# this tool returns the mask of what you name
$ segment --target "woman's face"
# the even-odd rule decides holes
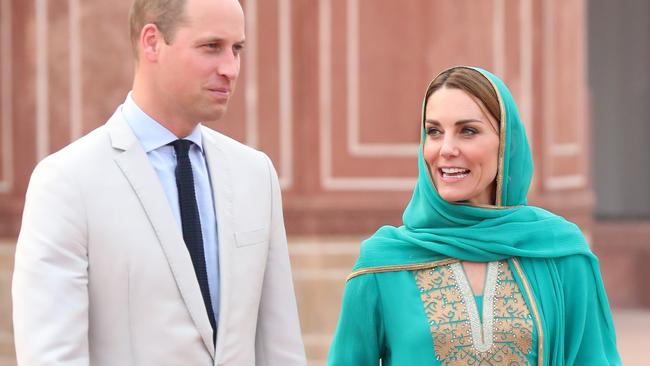
[[[481,101],[462,90],[443,87],[428,97],[425,113],[425,124],[426,138],[423,151],[425,160],[429,165],[434,184],[441,197],[449,202],[468,202],[474,204],[494,204],[495,179],[497,173],[499,142],[497,121],[489,114]]]

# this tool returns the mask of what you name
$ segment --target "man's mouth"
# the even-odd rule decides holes
[[[229,98],[230,94],[230,90],[227,88],[209,88],[208,91],[214,96],[218,98]]]

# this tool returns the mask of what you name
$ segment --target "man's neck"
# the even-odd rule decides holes
[[[155,101],[147,97],[150,93],[143,93],[134,83],[132,95],[133,100],[138,107],[157,122],[178,137],[181,138],[188,136],[195,129],[199,122],[198,121],[192,122],[183,121],[182,119],[172,116],[175,114],[167,112],[159,106],[165,106],[167,103]]]

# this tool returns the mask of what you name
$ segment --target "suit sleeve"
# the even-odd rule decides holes
[[[375,274],[366,274],[350,279],[345,286],[338,325],[328,355],[327,366],[379,366],[379,360],[383,352],[384,327],[381,312],[381,304],[379,291]]]
[[[88,267],[86,239],[86,217],[80,191],[68,176],[59,171],[50,158],[47,158],[34,169],[27,191],[22,223],[15,254],[15,266],[12,283],[13,318],[16,352],[18,365],[38,366],[43,365],[80,366],[89,364],[88,337]]]
[[[277,175],[270,161],[267,156],[272,196],[269,250],[262,289],[256,336],[256,366],[283,366],[306,365],[306,361],[301,334],[296,301],[294,291],[286,236],[283,219],[281,194]]]
[[[566,328],[564,352],[566,365],[622,365],[616,346],[616,336],[612,316],[603,284],[597,259],[580,255],[563,258],[560,265],[565,297],[566,317]]]

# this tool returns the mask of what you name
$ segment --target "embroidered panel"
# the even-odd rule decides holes
[[[526,356],[532,350],[533,325],[531,313],[507,263],[506,261],[488,263],[484,293],[482,324],[479,317],[475,299],[460,263],[437,266],[433,268],[415,271],[415,278],[431,331],[436,357],[443,366],[470,365],[531,365]]]

